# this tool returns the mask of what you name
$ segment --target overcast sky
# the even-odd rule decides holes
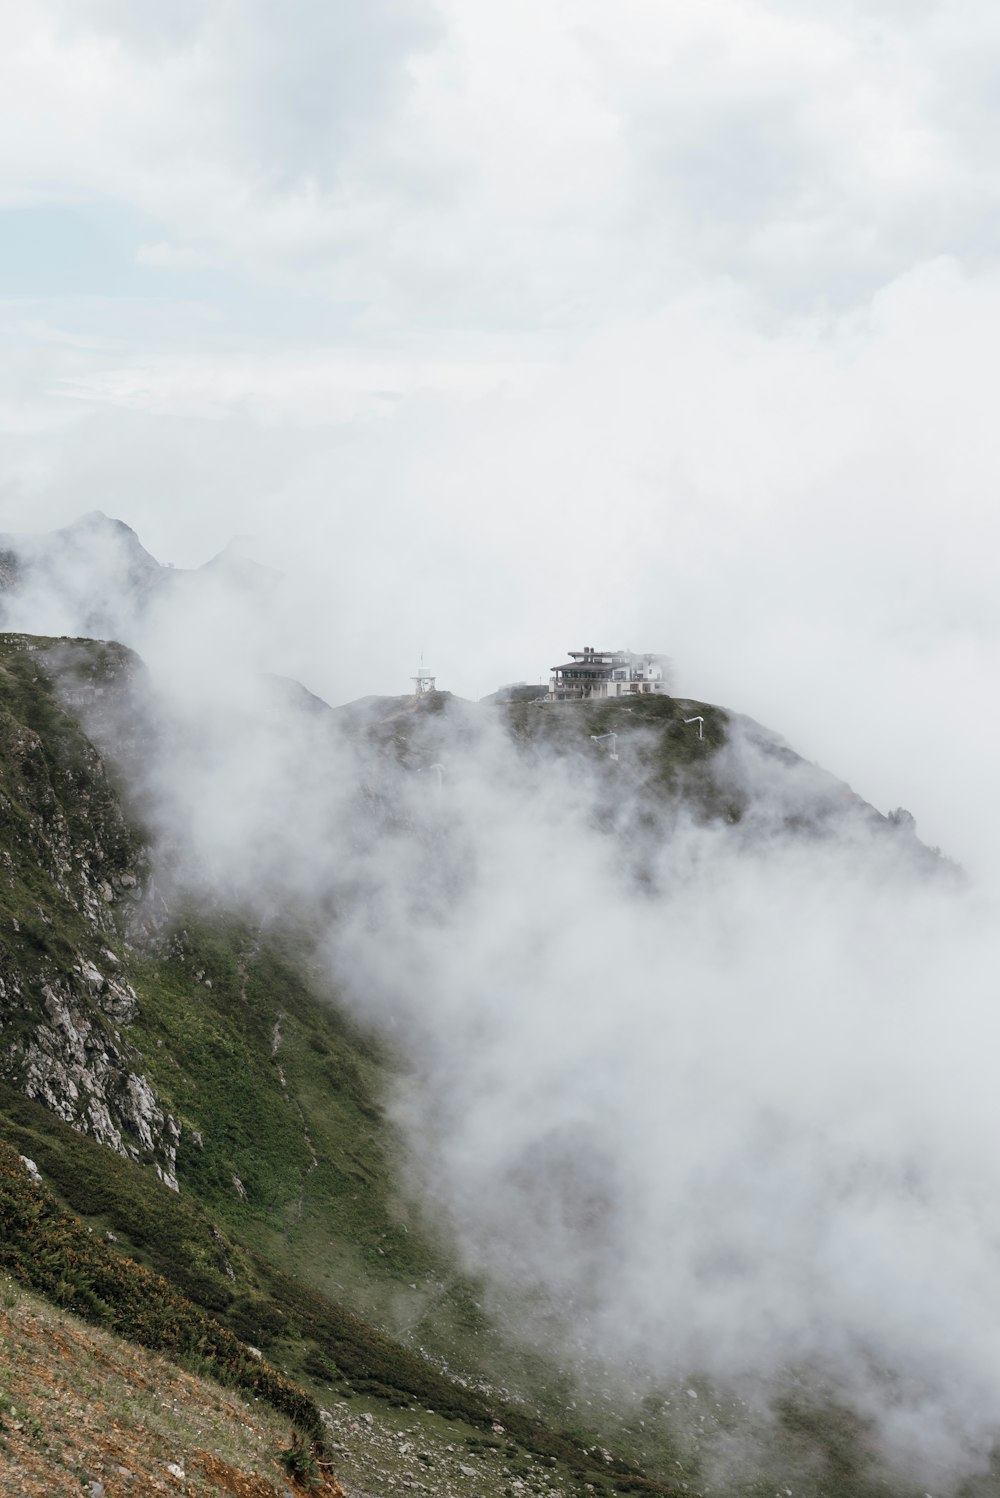
[[[997,840],[993,785],[1000,744],[996,382],[1000,325],[999,11],[984,0],[507,0],[286,0],[149,0],[0,0],[0,529],[41,530],[98,507],[129,522],[160,560],[198,566],[235,537],[292,579],[299,639],[286,664],[330,700],[405,690],[422,652],[443,686],[476,698],[508,679],[534,679],[583,643],[668,651],[677,662],[680,688],[762,718],[881,807],[909,805],[923,834],[983,872]]]

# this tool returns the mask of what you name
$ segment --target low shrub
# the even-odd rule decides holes
[[[314,1442],[323,1439],[319,1409],[307,1394],[253,1353],[230,1331],[210,1318],[174,1290],[165,1279],[117,1253],[94,1236],[79,1220],[62,1211],[48,1191],[30,1179],[16,1151],[0,1142],[0,1266],[25,1285],[79,1315],[145,1347],[192,1361],[203,1371],[255,1398],[264,1399]]]

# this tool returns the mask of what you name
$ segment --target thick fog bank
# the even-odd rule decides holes
[[[132,772],[175,881],[269,917],[291,907],[323,924],[320,950],[343,1000],[396,1043],[407,1067],[394,1107],[410,1145],[405,1188],[433,1202],[469,1268],[486,1273],[509,1325],[582,1369],[611,1363],[640,1381],[709,1379],[739,1397],[780,1398],[793,1376],[875,1422],[874,1445],[893,1466],[938,1492],[985,1466],[1000,1425],[1000,1336],[987,1313],[1000,1291],[1000,1162],[996,1154],[999,929],[994,901],[921,853],[906,825],[892,830],[816,768],[765,751],[759,733],[733,719],[719,772],[747,801],[740,821],[705,817],[589,744],[557,752],[515,743],[495,708],[418,711],[404,701],[360,714],[334,714],[288,684],[260,677],[248,646],[267,627],[238,606],[228,585],[178,609],[157,601],[132,632],[151,666],[142,707],[152,728]],[[227,622],[204,643],[213,609]]]
[[[704,1374],[735,1391],[764,1384],[778,1394],[796,1369],[879,1423],[880,1441],[891,1458],[927,1483],[979,1467],[997,1434],[1000,1344],[982,1314],[1000,1286],[994,990],[999,955],[994,909],[945,873],[923,874],[897,845],[848,815],[822,837],[784,832],[787,792],[769,769],[759,782],[754,827],[663,814],[652,867],[638,885],[620,845],[627,814],[613,837],[597,831],[605,798],[617,792],[583,764],[553,761],[525,770],[495,737],[453,760],[440,793],[422,792],[419,838],[383,846],[378,882],[347,928],[331,933],[330,962],[357,1002],[403,1036],[414,1070],[397,1110],[413,1141],[413,1169],[453,1226],[467,1263],[520,1294],[522,1335],[670,1380]]]

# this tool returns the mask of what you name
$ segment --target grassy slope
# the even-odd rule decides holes
[[[5,1143],[0,1144],[0,1220],[5,1225],[0,1243],[0,1263],[16,1279],[96,1323],[129,1336],[141,1345],[192,1361],[221,1380],[267,1402],[314,1440],[321,1440],[322,1428],[318,1408],[308,1396],[184,1296],[163,1276],[154,1274],[115,1250],[76,1217],[66,1212],[48,1189],[31,1179],[15,1150]]]
[[[430,1228],[401,1205],[395,1187],[396,1146],[379,1106],[392,1071],[388,1057],[312,988],[291,935],[261,932],[235,919],[184,918],[152,950],[129,947],[112,914],[100,940],[116,950],[141,1002],[128,1036],[163,1102],[184,1125],[178,1159],[180,1199],[145,1172],[80,1136],[8,1087],[0,1087],[0,1133],[36,1161],[62,1201],[213,1314],[340,1410],[403,1411],[435,1451],[460,1429],[462,1442],[488,1442],[497,1416],[519,1454],[510,1470],[537,1475],[549,1461],[559,1483],[642,1484],[636,1472],[608,1472],[585,1431],[562,1437],[529,1416],[440,1377],[431,1366],[373,1328],[373,1322],[437,1353],[468,1374],[487,1367],[493,1380],[523,1382],[527,1365],[489,1333],[470,1286],[458,1277]],[[95,944],[94,930],[60,891],[35,834],[46,774],[71,811],[80,792],[89,798],[86,826],[93,827],[95,809],[115,827],[116,804],[89,746],[38,677],[37,663],[16,641],[0,652],[0,727],[12,743],[29,719],[39,739],[43,774],[2,770],[9,891],[0,895],[34,936],[16,936],[7,958],[35,978]],[[515,704],[500,710],[527,754],[544,744],[593,754],[589,735],[618,731],[622,766],[654,795],[680,791],[706,815],[738,819],[741,809],[720,796],[706,767],[725,732],[725,715],[708,705],[654,698],[556,710]],[[862,1475],[863,1445],[844,1418],[791,1406],[783,1413],[790,1467],[813,1471],[794,1491],[846,1498],[885,1498],[886,1488]],[[676,1445],[653,1398],[642,1414],[614,1422],[621,1449],[643,1456],[661,1476],[696,1484],[697,1469]],[[105,853],[109,878],[141,860],[141,841],[125,822]],[[572,1402],[551,1369],[535,1367],[535,1390],[550,1419]],[[81,657],[100,680],[110,662],[88,646]],[[410,728],[396,703],[391,734],[406,748]],[[771,1478],[740,1488],[753,1494],[773,1491]],[[683,718],[703,715],[704,737]],[[598,1423],[608,1435],[612,1399]],[[428,709],[448,717],[444,699]]]
[[[59,864],[81,846],[103,861],[91,879],[119,878],[141,862],[141,838],[123,817],[90,745],[60,707],[43,671],[45,652],[8,638],[1,653],[0,702],[10,743],[29,746],[35,776],[9,757],[5,790],[10,879],[0,894],[13,936],[6,956],[8,970],[24,976],[23,1024],[38,1018],[38,987],[91,952],[114,950],[141,1003],[127,1037],[161,1101],[182,1122],[179,1198],[152,1175],[74,1131],[8,1084],[0,1084],[0,1135],[37,1162],[60,1202],[218,1318],[296,1378],[347,1398],[372,1397],[387,1405],[463,1422],[470,1441],[486,1441],[498,1416],[526,1461],[554,1463],[556,1474],[606,1481],[604,1460],[584,1453],[579,1438],[555,1433],[528,1415],[454,1382],[355,1315],[358,1309],[386,1324],[417,1323],[432,1299],[440,1342],[463,1320],[473,1346],[478,1308],[418,1223],[403,1221],[393,1188],[394,1143],[378,1104],[386,1079],[386,1059],[327,1003],[319,1002],[288,945],[234,921],[185,920],[150,949],[131,947],[113,911],[101,912],[100,930],[81,911],[80,889],[61,894]],[[122,663],[101,648],[80,644],[75,665],[104,683]],[[26,954],[23,927],[34,919],[41,937]],[[641,1479],[625,1463],[614,1474],[624,1487]],[[54,828],[66,840],[53,855]]]
[[[8,1145],[0,1144],[0,1261],[24,1283],[48,1293],[56,1303],[153,1348],[165,1348],[200,1370],[222,1366],[226,1382],[255,1386],[257,1395],[313,1430],[309,1404],[275,1365],[314,1391],[331,1412],[326,1439],[337,1452],[336,1468],[359,1481],[378,1473],[417,1475],[434,1493],[463,1493],[460,1457],[473,1457],[487,1465],[482,1494],[505,1494],[512,1480],[522,1480],[532,1492],[558,1494],[677,1491],[580,1449],[574,1438],[552,1431],[497,1401],[484,1401],[441,1376],[354,1317],[275,1272],[273,1267],[227,1239],[222,1247],[238,1267],[240,1282],[256,1284],[252,1305],[264,1321],[248,1325],[245,1292],[210,1319],[176,1293],[195,1251],[217,1232],[197,1204],[179,1199],[147,1172],[78,1135],[35,1104],[7,1095],[0,1111],[0,1134],[31,1150],[43,1172],[52,1171],[49,1190],[32,1186]],[[264,1330],[270,1365],[255,1361],[228,1338],[224,1322],[241,1335]],[[59,1205],[66,1198],[104,1209],[88,1229]],[[134,1238],[134,1257],[166,1272],[170,1283],[133,1265],[126,1229]],[[96,1226],[111,1223],[117,1242],[108,1246]]]
[[[49,974],[59,975],[80,953],[94,957],[104,944],[100,937],[115,930],[111,911],[100,910],[102,931],[82,910],[87,888],[128,875],[143,859],[141,835],[122,812],[99,755],[73,719],[61,708],[44,673],[44,650],[36,653],[22,636],[0,636],[0,894],[4,918],[0,934],[0,966],[36,983]],[[87,651],[95,671],[109,670],[115,649],[95,646]]]
[[[289,1488],[282,1454],[297,1452],[286,1422],[264,1403],[251,1406],[238,1395],[114,1335],[91,1327],[0,1275],[0,1492],[24,1498],[49,1498],[89,1491],[99,1482],[107,1498],[135,1498],[174,1494],[238,1494],[245,1498],[277,1498]],[[341,1489],[329,1482],[314,1498],[335,1498]],[[183,1486],[174,1473],[184,1471]]]

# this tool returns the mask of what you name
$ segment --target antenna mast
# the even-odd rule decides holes
[[[412,679],[415,689],[415,694],[418,698],[436,691],[436,678],[434,673],[423,666],[423,652],[421,652],[419,672]]]

